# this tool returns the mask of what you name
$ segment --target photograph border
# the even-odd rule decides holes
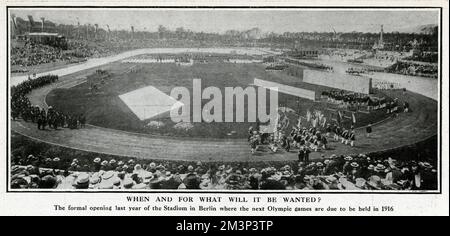
[[[19,193],[64,193],[137,193],[155,194],[162,193],[190,193],[213,194],[309,194],[385,194],[406,194],[410,195],[423,194],[442,194],[442,96],[442,61],[443,57],[442,53],[443,25],[443,7],[399,6],[88,6],[84,5],[78,6],[65,6],[59,5],[53,6],[49,5],[39,6],[34,6],[6,5],[6,12],[6,73],[6,159],[6,193],[10,194]],[[438,162],[439,166],[438,181],[438,190],[421,190],[417,191],[403,190],[347,191],[343,190],[333,191],[327,191],[317,190],[313,191],[293,190],[221,190],[194,190],[190,191],[182,190],[157,190],[135,191],[111,190],[112,191],[98,190],[11,190],[10,187],[10,137],[12,131],[10,125],[10,114],[9,110],[10,104],[10,84],[10,66],[9,29],[10,25],[9,18],[10,9],[20,9],[22,8],[28,9],[33,8],[68,8],[117,9],[145,8],[150,9],[387,9],[430,9],[439,10],[439,23],[438,27],[439,33],[439,64],[439,76],[437,85],[439,86],[438,114],[438,135]]]

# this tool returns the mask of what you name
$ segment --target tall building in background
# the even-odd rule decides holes
[[[381,25],[380,37],[379,41],[379,45],[380,49],[384,48],[383,35],[384,31],[383,33],[383,25]]]

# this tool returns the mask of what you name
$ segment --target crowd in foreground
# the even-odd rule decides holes
[[[32,105],[27,95],[33,90],[50,84],[58,81],[58,76],[54,75],[46,75],[33,79],[27,80],[15,86],[11,87],[11,116],[13,120],[21,118],[26,122],[32,122],[36,124],[39,130],[45,130],[47,127],[55,130],[59,127],[66,127],[71,129],[82,128],[86,122],[84,115],[66,114],[50,106],[47,110],[36,105]]]
[[[96,158],[92,160],[64,159],[56,157],[36,156],[30,155],[26,157],[13,156],[11,162],[11,189],[94,189],[101,190],[114,189],[118,190],[145,189],[191,189],[214,190],[359,190],[426,190],[437,189],[437,169],[428,162],[418,162],[413,160],[401,161],[390,158],[372,158],[364,154],[344,156],[332,155],[328,157],[324,157],[319,161],[310,161],[306,160],[277,167],[270,165],[263,167],[249,163],[200,163],[182,164],[174,162],[165,162],[157,163],[149,161],[130,159],[128,161],[122,160]]]

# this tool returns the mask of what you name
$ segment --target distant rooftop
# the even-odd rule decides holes
[[[50,36],[61,37],[61,35],[57,33],[40,32],[32,32],[34,33],[29,33],[26,35],[33,36]]]

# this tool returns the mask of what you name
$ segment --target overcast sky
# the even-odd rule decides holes
[[[404,31],[420,25],[439,23],[439,12],[435,10],[384,10],[375,10],[371,11],[366,9],[345,10],[303,9],[283,9],[275,10],[267,9],[245,10],[229,9],[128,9],[72,9],[68,10],[60,9],[46,9],[42,10],[30,9],[10,9],[11,13],[26,19],[28,15],[32,15],[36,22],[42,17],[56,23],[77,24],[78,19],[81,24],[98,24],[104,29],[108,23],[111,29],[129,29],[132,24],[137,31],[143,30],[156,31],[159,24],[173,30],[178,27],[183,27],[194,31],[215,32],[223,32],[230,29],[243,30],[258,27],[264,32],[274,32],[279,33],[288,32],[331,32],[333,27],[337,32],[349,32],[353,31],[368,32],[379,32],[380,27],[383,23],[385,32]]]

